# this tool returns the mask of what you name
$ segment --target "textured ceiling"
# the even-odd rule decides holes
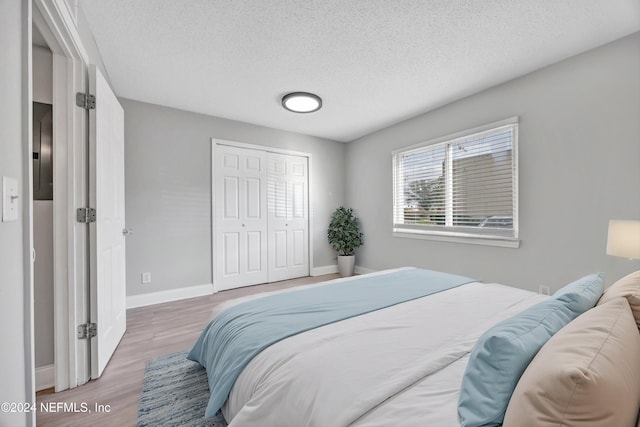
[[[93,32],[114,90],[118,96],[250,123],[343,141],[351,140],[584,51],[640,30],[640,0],[299,0],[79,0]],[[323,109],[313,114],[295,114],[282,109],[279,99],[289,91],[313,91],[323,98]]]

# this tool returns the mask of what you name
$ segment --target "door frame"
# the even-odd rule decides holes
[[[55,143],[53,147],[54,183],[53,223],[54,235],[54,340],[55,392],[85,384],[90,378],[89,341],[76,339],[76,326],[85,322],[88,317],[87,259],[89,231],[86,225],[75,221],[75,208],[88,206],[88,147],[86,110],[75,106],[75,92],[86,92],[88,85],[88,67],[89,59],[76,26],[77,10],[71,10],[65,0],[33,0],[33,24],[41,32],[53,54],[53,130]]]
[[[216,199],[216,186],[215,179],[216,175],[215,171],[216,149],[216,145],[225,145],[234,147],[247,149],[260,150],[273,153],[306,157],[308,164],[308,171],[307,192],[308,196],[307,205],[308,218],[309,272],[310,275],[314,268],[313,259],[313,247],[314,225],[313,209],[310,208],[313,206],[312,163],[312,153],[303,152],[263,145],[247,143],[216,138],[211,138],[211,225],[211,248],[212,252],[211,265],[212,281],[215,294],[219,291],[216,278],[216,262],[217,250],[215,242],[216,236],[216,211],[215,207]]]

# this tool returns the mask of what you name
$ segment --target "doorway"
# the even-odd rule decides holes
[[[53,249],[54,245],[53,220],[53,106],[53,72],[53,54],[35,26],[33,30],[32,62],[33,66],[32,81],[33,92],[32,175],[33,180],[32,201],[33,211],[34,279],[34,351],[36,392],[55,386],[54,307],[54,286]]]
[[[77,28],[75,19],[64,0],[33,0],[33,24],[52,53],[52,123],[54,143],[52,147],[53,181],[53,309],[55,390],[60,391],[81,385],[100,376],[126,326],[123,226],[124,216],[124,113],[108,84],[90,60]]]
[[[42,148],[33,156],[50,156],[52,175],[50,185],[52,189],[51,201],[52,239],[48,241],[52,248],[53,296],[34,295],[34,303],[41,299],[48,310],[53,310],[53,321],[46,326],[48,334],[53,328],[53,361],[44,371],[36,371],[37,388],[50,384],[52,369],[55,391],[60,391],[86,383],[89,379],[88,368],[89,359],[88,343],[77,340],[77,325],[82,323],[87,315],[87,291],[84,285],[87,272],[87,248],[88,230],[73,221],[76,207],[87,204],[87,181],[84,177],[87,169],[87,132],[86,113],[77,108],[71,94],[87,90],[86,55],[81,49],[72,19],[64,15],[66,6],[59,0],[50,1],[34,0],[32,28],[33,40],[43,50],[50,52],[50,70],[45,78],[37,75],[43,71],[34,48],[32,69],[35,81],[46,82],[50,93],[49,102],[52,106],[52,125],[53,143],[48,154]],[[36,356],[41,357],[47,346],[35,330],[34,340]],[[37,192],[31,189],[32,199],[38,197]],[[35,199],[32,203],[34,210],[40,202]],[[34,102],[39,100],[35,97],[37,88],[34,84]],[[40,233],[35,228],[36,240]],[[32,163],[33,168],[42,164]],[[41,363],[52,362],[50,358]]]

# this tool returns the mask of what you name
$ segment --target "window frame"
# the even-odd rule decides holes
[[[461,243],[515,248],[519,248],[519,213],[518,150],[519,117],[516,116],[440,137],[392,151],[392,233],[394,237],[423,239]],[[446,225],[435,228],[431,226],[404,224],[398,221],[400,209],[396,207],[398,180],[402,178],[402,168],[400,160],[403,155],[429,147],[434,148],[441,146],[447,147],[461,139],[477,134],[499,130],[503,127],[512,127],[512,151],[513,225],[513,236],[501,235],[500,230],[490,234],[473,232],[475,227],[464,228],[459,226],[457,231],[443,229],[451,226],[449,214],[446,219]],[[447,173],[445,177],[445,192],[452,192],[452,186],[449,178],[451,174]],[[445,160],[451,163],[451,158],[447,153]],[[447,200],[453,200],[451,195]]]

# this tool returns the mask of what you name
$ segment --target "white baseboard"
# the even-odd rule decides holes
[[[338,269],[337,265],[326,265],[328,266],[317,267],[312,270],[311,276],[316,276],[328,274],[338,273]],[[376,272],[377,270],[372,269],[356,265],[354,270],[355,274],[364,274]]]
[[[169,302],[190,298],[213,294],[214,290],[213,284],[204,284],[188,287],[147,293],[127,296],[126,303],[127,309],[140,307]],[[327,265],[313,268],[311,272],[311,276],[316,276],[337,273],[338,269],[337,265]],[[363,274],[375,272],[375,270],[359,266],[355,266],[355,274]]]
[[[35,369],[35,373],[36,391],[40,391],[46,389],[54,387],[55,383],[55,365],[51,364],[46,366],[40,367]]]
[[[205,284],[188,287],[154,292],[143,294],[133,295],[127,296],[126,303],[127,309],[175,301],[190,298],[213,294],[214,290],[213,284]]]
[[[338,272],[338,268],[336,263],[335,265],[329,265],[318,267],[314,267],[311,272],[311,276],[317,276],[336,273]]]
[[[356,265],[354,270],[355,274],[365,274],[377,272],[379,270],[376,270]]]

